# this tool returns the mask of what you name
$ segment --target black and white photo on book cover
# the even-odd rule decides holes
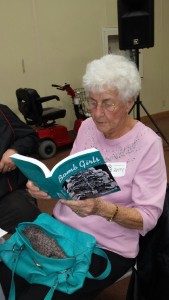
[[[118,185],[117,184],[117,183],[112,176],[106,164],[102,164],[102,165],[92,167],[92,168],[86,170],[75,174],[70,177],[66,180],[65,181],[63,185],[63,189],[69,194],[72,199],[77,200],[82,200],[88,198],[97,197],[118,191],[120,190]]]

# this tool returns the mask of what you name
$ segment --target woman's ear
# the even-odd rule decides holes
[[[135,100],[135,97],[133,97],[128,101],[126,107],[127,105],[127,111],[129,112],[133,105]]]

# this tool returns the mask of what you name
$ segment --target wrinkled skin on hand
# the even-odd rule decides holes
[[[17,153],[17,151],[13,149],[7,149],[9,150],[5,151],[0,161],[0,172],[3,173],[9,172],[15,169],[16,167],[13,161],[11,160],[10,155]]]
[[[81,200],[72,200],[66,201],[68,200],[61,199],[60,202],[69,207],[76,213],[80,216],[83,217],[85,217],[91,215],[102,215],[105,209],[105,206],[109,203],[99,198],[89,198],[91,199]]]
[[[33,198],[40,199],[50,199],[51,197],[45,192],[41,190],[29,180],[26,185],[27,189],[27,191],[31,194]]]
[[[64,199],[60,199],[59,201],[63,204],[67,206],[80,216],[83,217],[85,217],[91,215],[97,215],[104,216],[104,210],[111,204],[105,201],[100,198],[89,198],[91,199],[81,200],[70,200],[68,201]],[[32,196],[33,197],[37,199],[47,199],[51,198],[47,193],[41,190],[35,185],[30,181],[28,181],[26,186],[27,186],[28,191]]]

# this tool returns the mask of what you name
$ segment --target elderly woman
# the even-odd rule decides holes
[[[110,285],[127,272],[135,263],[135,259],[139,250],[139,236],[144,234],[153,229],[162,213],[166,189],[166,171],[162,144],[161,139],[155,132],[128,114],[141,89],[141,80],[135,63],[122,56],[110,54],[89,63],[83,78],[83,85],[87,96],[91,117],[82,123],[70,154],[93,147],[99,149],[112,171],[121,191],[95,199],[90,199],[75,201],[59,200],[52,214],[59,220],[75,228],[91,234],[95,237],[100,247],[104,249],[110,259],[112,267],[110,275],[105,279],[98,282],[90,279],[86,280],[83,288],[71,295],[67,295],[57,291],[55,293],[53,299],[94,299],[99,291]],[[17,299],[43,299],[48,287],[37,285],[32,286],[24,282]],[[41,191],[29,181],[26,186],[33,197],[46,199],[50,197],[45,192]],[[90,269],[96,276],[104,268],[102,260],[94,254]],[[1,280],[4,291],[8,295],[9,283],[4,275]],[[3,266],[0,274],[7,272]],[[119,168],[115,168],[118,162]]]

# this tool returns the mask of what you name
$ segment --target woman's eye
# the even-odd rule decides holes
[[[116,106],[112,103],[110,102],[106,102],[105,101],[104,106],[108,107],[112,106]]]

